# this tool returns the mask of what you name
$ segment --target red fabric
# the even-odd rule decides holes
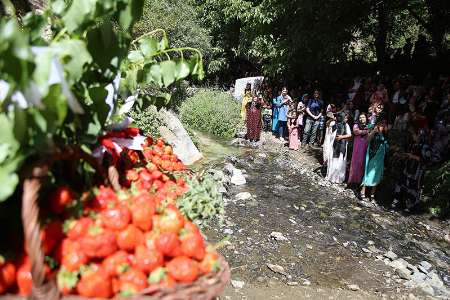
[[[261,109],[259,105],[254,106],[250,104],[247,108],[247,119],[246,117],[247,123],[247,138],[251,140],[259,140],[261,131],[262,124],[261,119]]]

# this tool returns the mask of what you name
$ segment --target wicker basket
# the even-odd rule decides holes
[[[54,281],[46,282],[44,270],[44,255],[41,247],[39,218],[39,209],[37,203],[38,196],[42,180],[48,174],[49,164],[44,163],[33,167],[23,182],[22,207],[22,221],[24,229],[24,237],[28,244],[33,286],[31,295],[27,299],[38,300],[57,300],[61,299],[68,300],[72,299],[76,300],[87,299],[79,296],[61,296]],[[230,278],[230,269],[228,264],[220,254],[219,259],[221,268],[219,272],[206,275],[199,278],[191,284],[178,284],[173,288],[164,288],[160,286],[153,286],[132,297],[120,298],[121,299],[131,299],[135,300],[140,299],[152,300],[161,299],[167,300],[186,299],[196,299],[203,300],[212,299],[218,296],[223,290]],[[109,169],[109,180],[113,187],[117,184],[117,170]],[[0,296],[0,299],[26,299],[23,297],[10,295],[8,296]]]

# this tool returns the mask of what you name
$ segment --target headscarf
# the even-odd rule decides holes
[[[345,135],[346,131],[346,125],[344,121],[345,117],[346,116],[342,113],[338,113],[336,116],[336,121],[334,126],[333,127],[333,131],[336,131],[336,136],[341,135]],[[339,157],[342,152],[343,156],[347,155],[346,154],[347,145],[347,141],[345,140],[337,140],[335,139],[333,143],[333,155],[334,159]]]
[[[367,128],[367,122],[368,124],[367,120],[368,122],[367,115],[364,113],[363,113],[358,116],[358,120],[356,122],[357,125],[359,130],[366,130]],[[361,115],[365,115],[366,117],[366,124],[362,125],[359,119],[359,118]]]

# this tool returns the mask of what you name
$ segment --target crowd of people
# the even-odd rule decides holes
[[[448,159],[449,149],[448,145],[450,122],[449,104],[450,100],[450,78],[441,77],[434,80],[427,78],[419,82],[415,81],[410,75],[394,79],[382,78],[358,78],[351,81],[339,80],[326,86],[326,100],[322,97],[320,81],[305,81],[301,86],[289,91],[287,87],[278,88],[265,81],[258,86],[253,87],[247,84],[242,101],[241,115],[247,127],[247,139],[253,142],[258,141],[262,130],[269,131],[294,151],[310,148],[323,149],[323,165],[326,170],[326,178],[333,183],[344,184],[353,189],[360,200],[373,202],[376,190],[383,178],[387,157],[393,158],[390,167],[398,170],[394,185],[392,206],[409,210],[417,206],[420,200],[424,170],[431,165],[440,163]]]

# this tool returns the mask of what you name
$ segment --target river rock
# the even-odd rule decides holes
[[[217,190],[218,192],[222,194],[226,194],[227,193],[227,189],[225,188],[223,184],[219,184]]]
[[[247,147],[251,146],[251,143],[243,138],[236,138],[229,142],[229,145],[233,146],[242,147]]]
[[[232,184],[237,185],[242,185],[246,184],[246,179],[241,170],[236,168],[234,168],[232,172],[231,181]]]
[[[278,265],[267,263],[266,266],[272,271],[276,273],[278,273],[284,275],[284,276],[288,276],[288,273],[286,273],[283,267]]]
[[[244,287],[245,283],[244,281],[235,280],[231,280],[231,286],[232,284],[233,288],[240,289]]]
[[[223,169],[225,173],[226,174],[231,176],[233,174],[233,170],[236,169],[233,164],[229,163],[226,163],[223,168]]]
[[[189,135],[178,118],[173,112],[163,109],[158,112],[166,125],[159,128],[159,131],[161,135],[168,143],[173,145],[173,151],[185,165],[191,165],[203,157],[201,153],[194,144],[191,139]]]
[[[393,253],[395,252],[389,251],[385,253],[384,256],[392,260],[394,260],[398,258],[397,254]]]
[[[240,193],[239,193],[235,196],[236,200],[239,200],[244,201],[249,199],[253,196],[248,192],[242,192]]]
[[[425,261],[421,261],[419,267],[418,265],[419,270],[420,270],[424,273],[426,274],[431,271],[432,267],[433,267],[429,262]]]
[[[224,182],[225,180],[226,175],[225,175],[224,171],[220,170],[212,169],[210,169],[206,172],[212,175],[213,179],[220,182]]]
[[[278,241],[286,241],[289,239],[287,238],[280,232],[272,232],[270,235],[270,237]]]
[[[397,268],[395,271],[396,273],[400,278],[408,280],[412,278],[411,277],[412,274],[408,269],[404,268]]]
[[[346,286],[349,287],[347,288],[353,291],[357,291],[360,290],[359,286],[355,284],[350,284]]]
[[[237,138],[241,138],[241,139],[245,138],[246,134],[246,128],[240,128],[240,129],[236,131],[235,137]]]

